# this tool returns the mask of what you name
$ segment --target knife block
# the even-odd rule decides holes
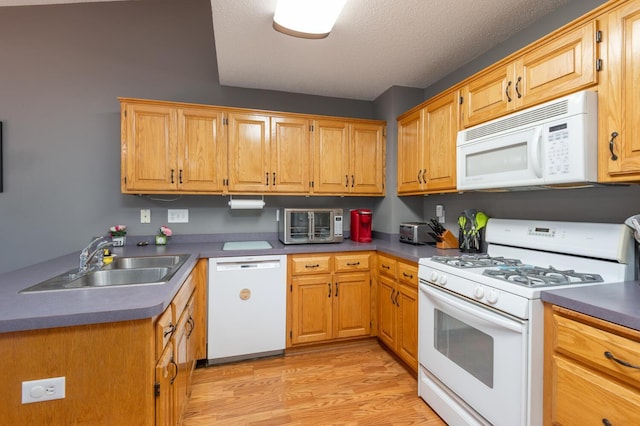
[[[439,237],[443,240],[436,243],[436,247],[440,249],[459,249],[459,244],[458,240],[451,231],[447,230]]]

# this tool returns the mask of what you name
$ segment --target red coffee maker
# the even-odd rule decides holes
[[[372,212],[368,209],[355,209],[350,211],[351,213],[351,240],[355,242],[372,242]]]

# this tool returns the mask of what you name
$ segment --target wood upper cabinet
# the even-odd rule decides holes
[[[462,88],[463,106],[462,120],[465,128],[488,121],[516,110],[544,102],[597,84],[596,57],[596,21],[592,20],[570,31],[543,39],[528,48],[519,55],[506,62],[498,64],[470,79]]]
[[[398,122],[398,194],[405,195],[454,190],[456,186],[456,140],[459,127],[459,91],[454,90],[442,94],[424,104],[421,109],[416,110],[401,118]]]
[[[310,156],[309,143],[309,120],[295,117],[232,113],[229,116],[229,182],[228,191],[232,193],[309,193]]]
[[[370,332],[371,315],[370,288],[371,284],[369,266],[370,253],[350,253],[305,255],[289,255],[289,278],[288,319],[289,327],[288,345],[323,342],[339,339],[368,336]]]
[[[617,425],[637,424],[640,408],[640,369],[638,369],[640,348],[640,333],[636,331],[559,307],[545,304],[545,339],[544,424]]]
[[[220,193],[223,189],[223,179],[226,173],[226,163],[224,159],[226,140],[222,111],[214,109],[179,107],[169,105],[131,101],[122,98],[122,139],[121,150],[122,172],[122,193],[157,192]]]
[[[385,159],[384,124],[353,122],[338,120],[315,120],[313,126],[314,141],[313,170],[313,193],[317,194],[354,195],[384,195]]]
[[[640,82],[640,18],[640,1],[629,1],[614,9],[603,18],[604,29],[603,60],[604,71],[599,90],[599,147],[598,162],[599,182],[619,182],[640,180],[640,128],[637,124],[640,120],[640,98],[638,94],[638,82]]]

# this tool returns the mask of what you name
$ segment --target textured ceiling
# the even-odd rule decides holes
[[[220,83],[224,85],[366,100],[372,100],[394,85],[425,88],[571,0],[348,0],[331,34],[326,39],[312,40],[292,38],[272,29],[272,19],[277,0],[211,0],[214,32]],[[86,2],[111,0],[0,0],[0,6]]]
[[[211,0],[220,81],[222,85],[256,88],[367,100],[372,100],[393,85],[425,88],[560,6],[570,1],[563,0],[348,0],[332,32],[327,38],[319,40],[296,39],[272,30],[272,18],[276,0]]]

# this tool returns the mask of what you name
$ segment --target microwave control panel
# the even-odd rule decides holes
[[[546,162],[546,175],[550,176],[568,174],[570,171],[570,162],[569,153],[570,149],[569,144],[569,130],[566,122],[561,124],[555,125],[550,127],[546,143],[546,151],[547,155]]]
[[[334,235],[337,236],[343,236],[343,229],[342,216],[338,215],[337,214],[334,218]]]

